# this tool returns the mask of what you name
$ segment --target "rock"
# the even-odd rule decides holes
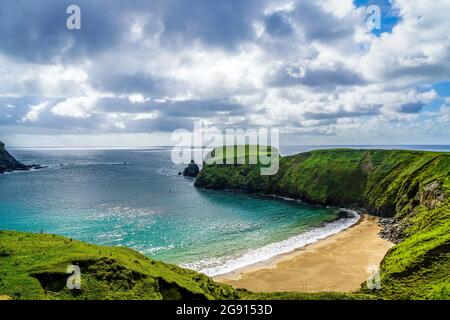
[[[379,224],[382,228],[379,234],[382,238],[390,241],[397,244],[398,243],[402,241],[405,237],[404,231],[404,227],[401,227],[401,224],[394,218],[381,218],[379,222]]]
[[[420,203],[420,204],[425,206],[430,209],[434,209],[435,208],[443,202],[445,201],[445,194],[440,185],[435,181],[430,183],[424,187],[419,191],[418,195]]]
[[[17,170],[29,170],[29,168],[15,159],[14,157],[10,155],[8,151],[7,152],[4,145],[1,141],[0,144],[0,174]]]
[[[200,171],[198,165],[193,161],[195,160],[191,160],[191,162],[184,170],[182,174],[186,177],[193,177],[193,178],[197,177]]]

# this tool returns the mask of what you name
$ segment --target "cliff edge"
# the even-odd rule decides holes
[[[28,170],[29,168],[15,159],[5,148],[5,144],[0,141],[0,174],[7,172],[18,170]]]

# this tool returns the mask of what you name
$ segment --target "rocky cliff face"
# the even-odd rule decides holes
[[[9,153],[5,148],[5,146],[1,141],[0,144],[0,174],[7,172],[18,170],[28,170],[29,168],[23,164],[18,161],[12,156]]]

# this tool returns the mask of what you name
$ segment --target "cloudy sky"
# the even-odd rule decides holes
[[[177,0],[155,1],[41,0],[37,3],[30,0],[0,0],[0,139],[12,146],[123,146],[168,145],[171,131],[180,128],[192,130],[194,120],[202,120],[205,125],[221,129],[275,127],[281,129],[284,144],[450,144],[450,1],[446,0],[321,0]],[[66,8],[75,3],[81,8],[81,30],[68,30]],[[374,3],[381,8],[381,29],[368,29],[366,7]]]

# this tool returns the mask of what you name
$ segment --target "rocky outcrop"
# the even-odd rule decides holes
[[[7,172],[18,170],[29,170],[30,168],[23,164],[18,161],[12,156],[9,153],[5,148],[5,146],[1,141],[0,144],[0,174]]]
[[[445,201],[445,194],[441,186],[435,181],[427,185],[422,189],[419,191],[418,196],[420,204],[425,206],[430,209],[434,209]]]
[[[191,160],[191,162],[184,170],[182,174],[182,175],[186,177],[190,177],[194,178],[197,177],[200,171],[199,167],[198,166],[194,161],[195,160]]]

